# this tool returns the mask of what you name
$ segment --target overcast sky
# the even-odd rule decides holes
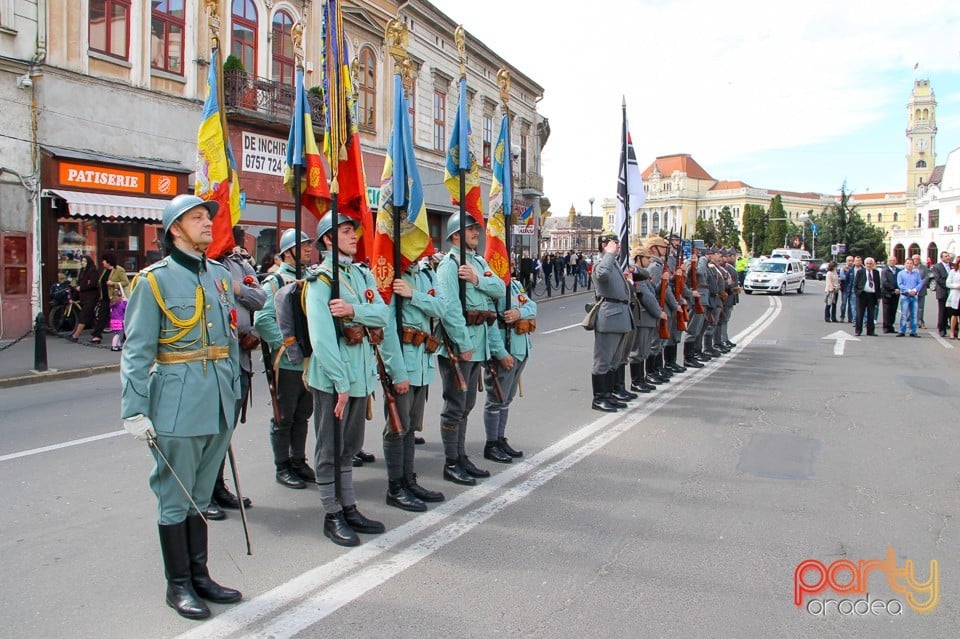
[[[929,78],[937,99],[937,164],[945,163],[948,152],[960,144],[960,0],[943,0],[909,3],[880,0],[741,0],[731,3],[704,0],[623,2],[611,0],[565,3],[536,0],[430,0],[439,9],[546,89],[538,111],[549,119],[552,132],[543,154],[544,189],[555,215],[567,213],[572,203],[580,212],[589,212],[589,197],[600,201],[615,194],[620,138],[621,96],[625,96],[634,146],[642,169],[662,154],[689,153],[717,180],[741,180],[755,187],[836,193],[844,179],[854,192],[901,191],[905,188],[906,106],[915,77]]]

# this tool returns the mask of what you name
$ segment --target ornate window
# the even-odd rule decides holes
[[[183,55],[185,19],[185,0],[154,0],[153,5],[151,25],[151,64],[152,68],[180,75],[183,75]]]
[[[89,42],[90,49],[127,60],[129,50],[130,0],[91,0],[89,8]]]
[[[640,222],[640,233],[642,237],[648,235],[649,221],[647,212],[643,211],[641,215]]]
[[[377,96],[376,75],[376,57],[371,47],[363,47],[358,58],[360,65],[358,83],[358,126],[362,129],[368,131],[375,131],[376,123],[376,100]]]
[[[916,164],[916,168],[926,168],[927,166],[925,160],[918,160]]]
[[[256,76],[257,64],[257,10],[253,0],[233,0],[232,6],[231,43],[231,53],[240,59],[246,72]]]
[[[492,116],[485,114],[483,117],[482,144],[482,166],[490,168],[492,161],[492,142],[493,120]]]
[[[652,219],[652,234],[658,234],[660,230],[660,213],[654,212]]]
[[[295,81],[295,54],[291,34],[291,29],[294,22],[293,17],[285,10],[279,9],[274,16],[272,24],[272,80],[280,84],[294,85]]]
[[[433,103],[433,150],[441,152],[445,152],[446,136],[445,122],[446,118],[446,93],[435,90]]]

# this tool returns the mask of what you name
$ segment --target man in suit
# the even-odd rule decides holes
[[[921,261],[921,256],[918,254],[914,254],[911,259],[915,271],[920,275],[921,281],[921,286],[917,294],[917,321],[920,329],[925,329],[924,316],[924,311],[925,299],[932,273],[931,268]]]
[[[897,278],[898,272],[896,267],[897,263],[896,257],[890,256],[881,272],[881,289],[883,301],[883,320],[882,327],[884,333],[895,333],[894,323],[897,310],[899,303],[899,287],[897,283]]]
[[[867,336],[875,336],[875,311],[881,295],[881,280],[880,275],[876,269],[876,261],[872,258],[867,258],[864,263],[866,268],[857,273],[854,283],[854,290],[857,296],[857,315],[854,333],[858,336],[862,334],[864,318],[866,318]]]
[[[946,286],[946,281],[950,270],[951,254],[945,251],[940,253],[940,261],[932,267],[932,277],[935,283],[935,291],[938,307],[938,324],[937,326],[940,337],[946,337],[947,319],[946,302],[949,292]]]
[[[613,232],[604,232],[600,238],[602,256],[593,273],[595,290],[600,306],[596,316],[594,350],[592,373],[593,398],[591,408],[606,412],[615,412],[626,405],[612,396],[627,337],[634,329],[634,320],[629,304],[632,290],[618,264],[619,239]]]

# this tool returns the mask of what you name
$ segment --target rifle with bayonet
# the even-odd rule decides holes
[[[442,322],[438,321],[439,336],[443,345],[447,352],[448,356],[451,361],[457,385],[459,391],[464,392],[467,390],[467,383],[459,367],[460,357],[461,353],[456,350],[452,341],[449,337]]]
[[[369,342],[373,349],[377,361],[378,375],[384,394],[385,404],[388,414],[390,429],[395,434],[401,433],[403,429],[401,419],[397,407],[397,403],[396,396],[393,390],[393,381],[386,368],[378,343],[374,343],[369,328],[365,326],[364,328]]]

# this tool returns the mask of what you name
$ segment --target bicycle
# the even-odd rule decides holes
[[[78,300],[79,294],[68,279],[52,285],[50,291],[52,306],[48,316],[48,328],[54,332],[72,332],[77,324],[82,306]]]

